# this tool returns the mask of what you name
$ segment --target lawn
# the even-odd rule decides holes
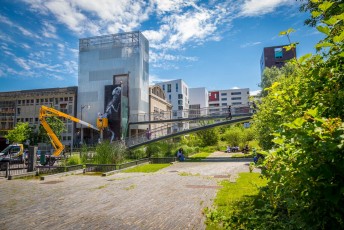
[[[205,152],[202,152],[195,154],[188,157],[187,161],[199,161],[208,157],[211,153]]]
[[[139,166],[124,170],[123,171],[123,172],[128,173],[138,172],[149,173],[155,172],[160,170],[171,165],[172,164],[145,164],[143,165],[139,165]]]
[[[232,183],[227,180],[222,181],[219,185],[223,186],[218,192],[216,197],[214,201],[214,208],[205,210],[207,218],[207,229],[221,229],[218,224],[224,221],[228,220],[232,213],[238,208],[237,204],[247,199],[253,199],[254,196],[258,194],[259,188],[267,184],[267,180],[260,178],[260,173],[240,173],[236,183]]]

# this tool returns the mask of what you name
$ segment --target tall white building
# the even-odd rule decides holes
[[[209,95],[208,90],[204,87],[200,87],[198,88],[189,88],[189,110],[190,108],[189,116],[200,116],[205,115],[207,114],[207,110],[206,107],[208,107],[209,103]]]
[[[115,139],[124,138],[128,133],[127,128],[129,111],[130,115],[149,112],[149,42],[140,32],[136,32],[124,33],[79,39],[79,61],[78,84],[78,117],[82,117],[87,122],[95,125],[98,113],[106,114],[109,119],[114,119],[116,133]],[[116,95],[120,95],[121,101],[120,110],[116,115],[107,113],[108,104]],[[131,126],[130,134],[132,135],[144,130],[146,127]],[[85,136],[89,135],[93,139],[94,133],[85,132]],[[86,104],[88,109],[83,109]]]
[[[249,88],[244,88],[240,89],[235,89],[219,90],[209,91],[209,102],[210,112],[212,112],[223,111],[223,112],[227,111],[226,106],[227,108],[230,104],[232,107],[232,114],[244,113],[249,112],[249,96],[250,96],[249,92]]]
[[[161,86],[166,95],[166,99],[171,105],[172,103],[172,119],[180,118],[184,118],[188,117],[189,101],[189,89],[187,85],[183,80],[179,79],[176,80],[168,81],[155,84]],[[178,126],[174,125],[173,128],[174,131],[182,129],[186,129],[189,127],[187,123],[180,123]]]

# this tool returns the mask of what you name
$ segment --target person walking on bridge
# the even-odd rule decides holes
[[[230,119],[231,121],[232,117],[231,110],[231,105],[229,105],[227,111],[228,109],[228,115],[226,119]]]

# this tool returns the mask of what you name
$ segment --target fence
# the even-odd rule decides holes
[[[4,177],[7,178],[10,176],[18,175],[27,173],[27,164],[23,163],[16,163],[4,162],[0,162],[0,177]]]
[[[38,174],[53,174],[65,172],[68,172],[81,169],[83,168],[83,165],[74,165],[70,166],[36,166],[36,167]]]
[[[162,158],[150,158],[150,162],[154,164],[160,164],[167,163],[171,163],[175,161],[176,161],[176,157],[166,157]]]
[[[142,159],[125,163],[121,164],[86,164],[86,172],[106,172],[123,169],[126,168],[137,165],[149,162],[149,159],[147,158],[143,158],[145,159]]]
[[[60,166],[36,166],[36,170],[38,175],[43,174],[48,174],[48,175],[65,172],[69,172],[82,169],[85,167],[85,172],[106,172],[118,170],[141,164],[150,162],[154,164],[161,163],[170,163],[176,161],[176,157],[167,157],[163,158],[145,158],[121,164],[88,164],[84,165]],[[0,162],[0,177],[4,177],[8,178],[9,176],[13,176],[27,173],[27,164],[11,164],[7,162]]]

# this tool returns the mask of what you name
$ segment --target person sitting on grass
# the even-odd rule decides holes
[[[179,161],[184,161],[185,159],[183,152],[183,150],[184,149],[180,148],[177,153],[177,157]]]
[[[227,147],[226,153],[230,153],[231,152],[231,148],[232,147],[228,146]]]

